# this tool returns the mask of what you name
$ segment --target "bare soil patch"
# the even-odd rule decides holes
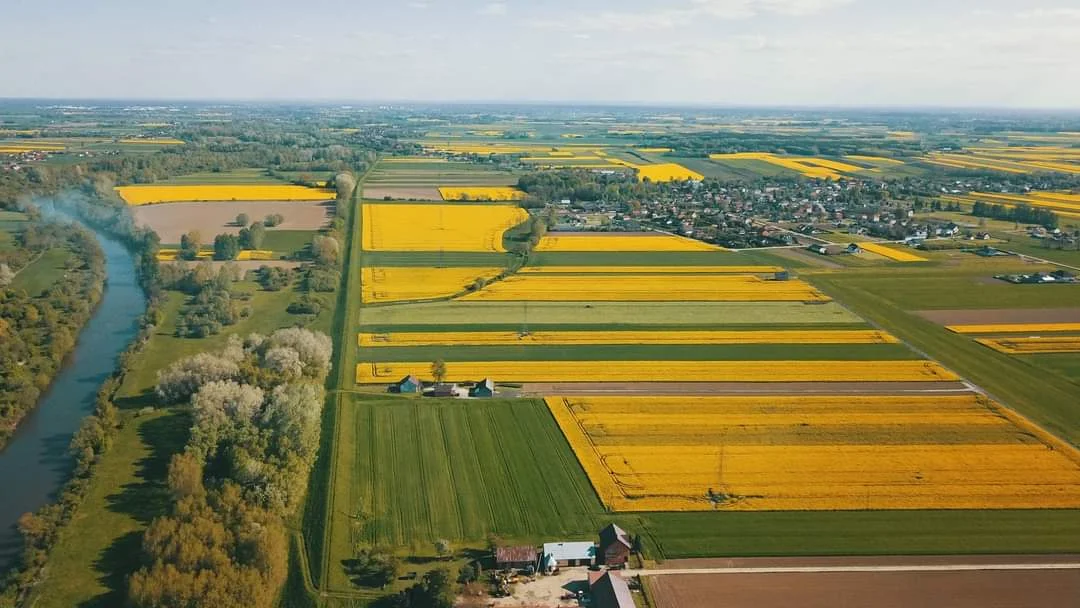
[[[591,383],[567,382],[563,383],[526,383],[522,385],[521,394],[542,396],[549,395],[693,395],[827,394],[865,394],[872,395],[952,393],[970,390],[963,382],[665,382]]]
[[[1080,308],[1048,308],[1046,309],[988,309],[966,310],[940,310],[918,311],[917,314],[928,320],[942,325],[991,324],[1048,323],[1065,323],[1080,322]]]
[[[792,573],[768,574],[698,574],[657,576],[649,579],[657,608],[769,608],[773,607],[834,608],[841,606],[872,606],[877,608],[1036,608],[1073,605],[1080,594],[1080,570],[1008,570],[1001,571]]]
[[[391,187],[365,186],[363,190],[364,198],[370,200],[384,200],[387,196],[394,200],[427,200],[442,201],[443,199],[437,189],[433,187]]]
[[[242,227],[235,224],[235,217],[244,212],[250,217],[252,222],[260,220],[271,214],[281,214],[286,220],[274,229],[287,230],[318,230],[325,226],[333,216],[334,202],[306,201],[260,201],[256,202],[242,201],[224,202],[193,202],[138,206],[131,209],[137,225],[148,226],[158,233],[162,243],[171,244],[179,243],[183,234],[192,230],[199,230],[204,241],[210,242],[215,235],[224,233],[237,234]]]
[[[1024,564],[1075,564],[1080,563],[1080,555],[1070,554],[1048,555],[939,555],[917,556],[849,556],[803,557],[698,558],[666,560],[654,567],[658,570],[708,569],[727,568],[775,568],[834,567],[921,566]]]

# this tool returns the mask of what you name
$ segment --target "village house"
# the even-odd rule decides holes
[[[529,567],[535,565],[537,558],[537,551],[535,547],[531,546],[515,546],[511,547],[498,547],[495,552],[495,559],[496,567],[501,570],[518,569],[524,569]]]
[[[570,542],[544,543],[541,555],[539,572],[550,573],[562,567],[593,566],[597,556],[597,549],[596,544],[590,541],[582,541],[580,542]]]
[[[627,532],[615,524],[609,524],[599,532],[600,545],[599,554],[603,564],[610,567],[624,566],[629,559],[632,548],[631,540]]]
[[[422,383],[419,378],[414,375],[409,375],[390,386],[390,392],[395,393],[407,394],[411,393],[413,394],[421,392],[422,388]]]
[[[590,595],[593,608],[634,608],[635,604],[627,582],[618,572],[610,571],[603,572],[591,572],[589,578]]]
[[[494,396],[495,392],[495,384],[493,380],[489,379],[483,379],[475,384],[469,391],[469,396],[475,398],[490,398]]]

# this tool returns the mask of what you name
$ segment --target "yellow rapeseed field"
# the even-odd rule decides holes
[[[448,381],[477,380],[488,377],[505,382],[650,382],[661,381],[684,382],[926,382],[957,381],[958,377],[934,362],[902,360],[898,361],[483,361],[446,363]],[[367,361],[357,364],[356,382],[360,384],[376,384],[388,382],[412,374],[424,379],[431,379],[431,362],[388,362]]]
[[[829,301],[829,297],[800,280],[778,281],[764,280],[754,275],[621,275],[560,275],[531,273],[511,276],[465,296],[463,300],[490,301],[708,301],[724,302],[747,301],[787,301],[820,302]]]
[[[359,333],[358,344],[362,347],[407,346],[533,345],[644,344],[872,344],[899,343],[894,336],[880,330],[808,330],[694,331],[673,330],[653,331],[539,331],[525,333],[510,331],[470,331],[387,333]]]
[[[180,249],[160,249],[158,252],[156,257],[158,261],[170,262],[179,260]],[[212,260],[213,256],[213,251],[206,250],[198,252],[197,259],[202,260]]]
[[[449,201],[505,201],[520,200],[526,198],[526,193],[516,188],[512,187],[472,186],[467,187],[461,186],[446,186],[437,188],[443,199]]]
[[[271,250],[241,250],[236,259],[239,261],[266,261],[274,259],[274,252]]]
[[[984,338],[975,340],[979,343],[1006,354],[1018,355],[1023,354],[1076,353],[1080,352],[1080,336],[1042,336],[1040,337],[993,338]]]
[[[928,261],[927,259],[913,254],[903,250],[885,246],[874,242],[862,242],[857,245],[866,251],[880,255],[893,261],[902,262],[923,262]]]
[[[687,181],[688,180],[700,181],[704,179],[704,175],[675,163],[660,163],[662,164],[644,165],[633,165],[637,172],[638,178],[641,182],[647,179],[653,182]]]
[[[785,270],[779,266],[761,266],[527,266],[520,269],[518,273],[529,274],[683,274],[771,274]]]
[[[362,207],[363,221],[362,248],[367,251],[387,251],[506,252],[502,242],[503,232],[528,219],[527,212],[518,207],[510,205],[391,204],[366,203]]]
[[[1028,333],[1051,332],[1080,332],[1080,323],[1014,323],[1012,324],[976,324],[954,325],[947,326],[947,329],[955,333],[968,334]]]
[[[479,279],[490,280],[503,272],[504,268],[490,267],[462,267],[442,268],[420,267],[363,267],[361,271],[362,303],[379,303],[434,299],[450,296],[465,290]]]
[[[610,233],[566,233],[562,234],[549,234],[541,238],[535,249],[538,252],[648,252],[679,251],[724,251],[724,249],[704,242],[675,235],[663,233],[629,234]]]
[[[655,153],[659,154],[672,152],[674,150],[672,148],[662,147],[647,147],[643,148],[636,148],[636,151],[644,153]]]
[[[213,201],[304,201],[327,200],[335,198],[336,192],[332,190],[294,185],[256,185],[144,185],[115,187],[116,192],[129,204],[134,206],[159,203]]]
[[[743,510],[959,509],[1074,508],[1080,506],[1080,452],[1013,413],[973,393],[958,395],[914,396],[835,395],[815,396],[642,397],[551,397],[544,399],[605,505],[616,511]]]

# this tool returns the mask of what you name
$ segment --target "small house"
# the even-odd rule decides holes
[[[390,387],[390,392],[395,393],[400,393],[404,394],[409,393],[419,393],[422,389],[422,383],[418,377],[414,375],[410,375],[405,377]]]
[[[523,569],[535,565],[537,558],[537,551],[535,547],[531,546],[515,546],[513,547],[498,547],[495,552],[495,559],[496,567],[503,570],[512,569]]]
[[[861,254],[863,251],[861,247],[856,243],[850,243],[845,250],[849,254]]]
[[[618,572],[606,571],[596,577],[590,577],[590,593],[594,608],[634,608],[635,604],[627,582]]]
[[[544,543],[540,560],[540,571],[549,573],[561,567],[592,566],[595,562],[597,554],[597,548],[595,543],[588,541],[582,542],[572,542]]]
[[[607,566],[622,566],[626,564],[632,550],[632,543],[626,531],[614,524],[610,524],[599,532],[599,552],[603,564]]]
[[[490,398],[494,396],[495,392],[495,384],[493,380],[489,379],[485,379],[476,383],[469,391],[469,396],[476,398]]]

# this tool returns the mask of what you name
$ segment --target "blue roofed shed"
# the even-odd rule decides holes
[[[419,378],[414,375],[409,375],[391,386],[390,391],[396,393],[419,393],[422,388],[422,383]]]
[[[485,379],[476,383],[473,388],[470,389],[469,394],[470,397],[485,398],[490,398],[494,396],[495,390],[495,384],[493,380],[489,379]]]
[[[549,572],[559,567],[591,566],[595,563],[597,552],[597,547],[595,543],[588,541],[577,542],[544,543],[541,557],[541,570]]]

